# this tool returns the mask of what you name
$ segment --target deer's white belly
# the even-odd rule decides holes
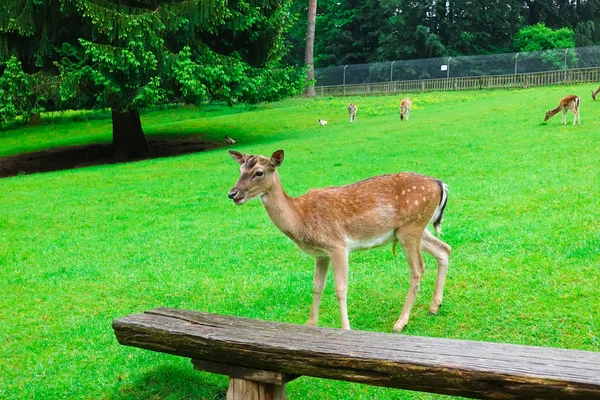
[[[346,241],[347,248],[349,252],[368,249],[385,245],[392,242],[395,236],[394,231],[390,231],[381,236],[368,239],[357,239],[347,238]]]

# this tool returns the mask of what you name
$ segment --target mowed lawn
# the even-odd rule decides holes
[[[237,139],[236,151],[267,155],[280,148],[287,152],[279,174],[289,195],[299,196],[311,188],[346,184],[378,174],[412,171],[443,179],[450,191],[441,238],[453,247],[443,306],[437,317],[427,317],[435,280],[435,260],[426,255],[427,270],[409,323],[403,334],[512,343],[600,351],[600,101],[591,101],[591,85],[520,90],[414,94],[410,121],[400,123],[398,113],[399,96],[291,100],[257,107],[165,109],[142,116],[147,134],[204,133],[208,139],[221,140],[227,134]],[[111,327],[112,319],[158,307],[173,307],[300,324],[308,319],[312,294],[313,261],[272,225],[258,199],[237,207],[226,196],[238,176],[238,167],[224,149],[184,156],[0,179],[0,399],[159,399],[224,398],[227,377],[193,371],[190,360],[118,345]],[[408,267],[402,255],[394,260],[390,246],[350,255],[349,314],[353,329],[390,333],[401,310],[409,283]],[[0,155],[63,145],[110,141],[110,120],[91,120],[0,132]],[[439,397],[434,395],[303,377],[288,383],[289,399],[394,399]],[[559,114],[543,125],[544,111],[557,105],[562,96],[573,93],[582,95],[581,126],[561,125]],[[331,275],[322,300],[320,326],[339,327],[339,314]],[[350,125],[345,105],[352,101],[359,105],[357,122]],[[329,126],[319,127],[318,118],[329,120]]]

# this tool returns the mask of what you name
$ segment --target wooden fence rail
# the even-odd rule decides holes
[[[120,344],[191,358],[196,369],[231,376],[227,399],[285,399],[285,383],[300,375],[356,382],[373,385],[478,398],[506,399],[527,398],[572,399],[600,399],[600,353],[584,351],[492,343],[320,328],[263,321],[183,310],[160,308],[114,320],[113,328]]]
[[[346,85],[324,86],[315,86],[316,96],[339,96],[385,94],[391,94],[411,92],[445,91],[454,90],[465,90],[525,88],[539,86],[591,83],[600,84],[600,68],[587,68],[570,70],[489,76],[432,79],[405,81],[397,81]]]

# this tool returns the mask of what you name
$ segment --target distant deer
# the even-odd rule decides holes
[[[236,140],[232,138],[227,135],[225,137],[226,143],[231,144],[235,144],[236,142]]]
[[[351,123],[356,122],[356,117],[358,108],[354,103],[350,103],[348,106],[348,110],[350,118],[350,121]]]
[[[401,122],[405,117],[408,122],[410,114],[410,113],[412,106],[412,102],[410,98],[405,98],[401,100],[400,105],[400,118]]]
[[[278,150],[269,157],[243,154],[229,149],[229,153],[240,166],[240,178],[227,195],[235,204],[240,205],[251,199],[259,197],[267,213],[275,225],[304,251],[315,258],[315,268],[313,286],[313,300],[308,325],[317,325],[320,302],[330,262],[333,266],[335,289],[340,311],[342,329],[350,329],[347,309],[348,263],[349,253],[393,243],[392,252],[399,241],[410,268],[410,286],[403,309],[394,327],[394,331],[401,331],[407,324],[425,268],[421,250],[433,255],[437,261],[437,276],[430,313],[435,315],[442,303],[443,292],[451,249],[447,244],[436,238],[425,228],[431,221],[438,235],[448,196],[447,186],[437,179],[408,172],[373,177],[347,186],[314,189],[299,197],[294,198],[287,195],[282,187],[277,169],[284,161],[284,150]]]
[[[321,127],[322,126],[326,126],[328,123],[328,121],[320,119],[318,120]]]
[[[580,98],[575,95],[570,95],[561,99],[560,103],[555,109],[547,111],[545,117],[544,122],[548,121],[550,118],[562,110],[563,114],[561,124],[566,124],[566,115],[569,109],[573,112],[574,116],[573,125],[577,123],[580,124],[580,113],[579,109],[580,105]]]
[[[592,92],[592,99],[595,100],[598,94],[599,92],[600,94],[600,86],[597,90],[593,91]]]

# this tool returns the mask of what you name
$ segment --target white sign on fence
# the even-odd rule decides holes
[[[448,65],[441,65],[441,71],[446,71],[448,69]]]

